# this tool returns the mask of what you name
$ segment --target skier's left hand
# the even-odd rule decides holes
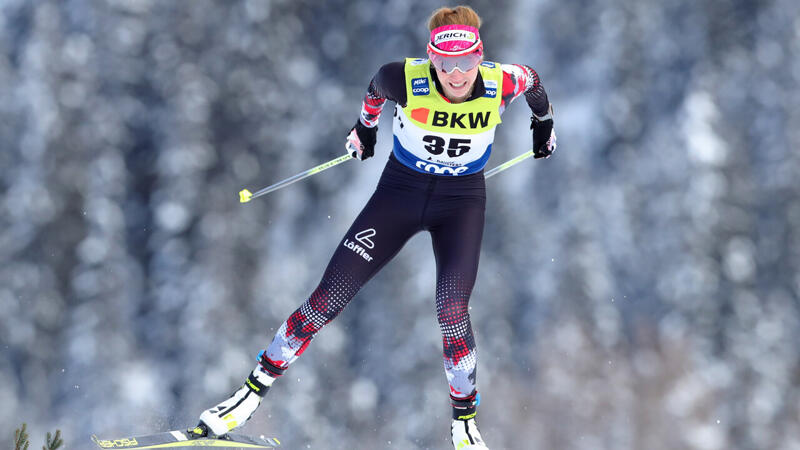
[[[556,136],[553,126],[553,120],[552,105],[550,105],[547,114],[542,117],[538,117],[534,114],[531,118],[531,125],[530,127],[533,131],[533,151],[535,159],[550,157],[557,147]]]

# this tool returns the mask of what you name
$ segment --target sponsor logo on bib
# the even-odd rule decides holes
[[[466,166],[451,167],[439,165],[420,160],[416,162],[416,167],[425,171],[428,172],[441,175],[447,174],[450,175],[459,175],[468,170],[469,168]]]
[[[497,80],[484,80],[485,93],[482,97],[495,98],[497,94]]]
[[[410,115],[413,120],[436,127],[445,127],[453,129],[468,129],[485,128],[488,126],[491,115],[491,111],[484,111],[464,113],[438,111],[434,110],[431,115],[431,110],[427,108],[417,108],[412,110]]]
[[[428,95],[430,92],[428,78],[413,78],[412,81],[412,94],[415,96],[424,95]]]

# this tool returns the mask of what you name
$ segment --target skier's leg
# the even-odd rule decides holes
[[[465,402],[472,404],[476,396],[476,369],[477,361],[475,341],[471,325],[468,304],[477,274],[484,220],[484,205],[482,200],[462,204],[458,212],[430,229],[437,267],[436,305],[437,316],[443,339],[444,365],[454,405],[459,407],[459,415],[474,413],[474,407],[464,407]]]
[[[474,199],[460,203],[455,213],[444,216],[443,220],[431,228],[432,241],[437,263],[437,280],[436,297],[437,317],[443,337],[444,366],[449,385],[453,417],[451,428],[452,443],[456,449],[487,449],[478,430],[475,419],[479,398],[476,386],[476,376],[477,358],[475,340],[471,326],[468,304],[477,274],[484,220],[484,199]]]
[[[408,239],[420,229],[418,208],[420,203],[408,198],[408,194],[388,189],[378,188],[337,247],[319,284],[308,299],[282,324],[268,348],[259,354],[258,364],[241,388],[230,398],[201,414],[200,423],[193,433],[199,436],[211,432],[216,435],[224,434],[246,422],[260,404],[261,400],[276,378],[283,374],[287,367],[303,353],[318,331],[339,314],[363,285],[383,267],[402,247]]]
[[[259,358],[261,364],[272,376],[280,376],[284,370],[302,354],[321,328],[338,316],[364,284],[395,256],[412,235],[420,231],[418,205],[408,205],[408,199],[392,191],[386,192],[378,190],[362,211],[339,244],[330,261],[319,284],[307,300],[284,321],[270,344]]]

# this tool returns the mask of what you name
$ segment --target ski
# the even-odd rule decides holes
[[[228,434],[215,438],[192,438],[184,429],[139,436],[116,439],[99,439],[96,435],[92,435],[92,441],[102,449],[148,449],[210,447],[232,449],[274,449],[281,445],[277,438],[261,438],[257,439],[238,434]]]

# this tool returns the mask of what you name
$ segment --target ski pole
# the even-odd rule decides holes
[[[528,158],[533,156],[533,152],[534,151],[530,150],[498,166],[491,169],[485,173],[484,178],[488,178],[511,167]]]
[[[303,172],[252,193],[246,189],[241,190],[239,193],[240,203],[246,203],[253,199],[294,183],[305,178],[323,171],[353,158],[349,155],[346,154],[327,162],[314,167]]]
[[[246,189],[240,190],[240,203],[246,203],[253,199],[281,188],[300,180],[325,170],[353,158],[349,155],[344,155],[327,162],[314,167],[296,175],[264,188],[253,193]],[[533,152],[530,150],[490,170],[485,173],[485,178],[488,178],[513,166],[532,156]]]

